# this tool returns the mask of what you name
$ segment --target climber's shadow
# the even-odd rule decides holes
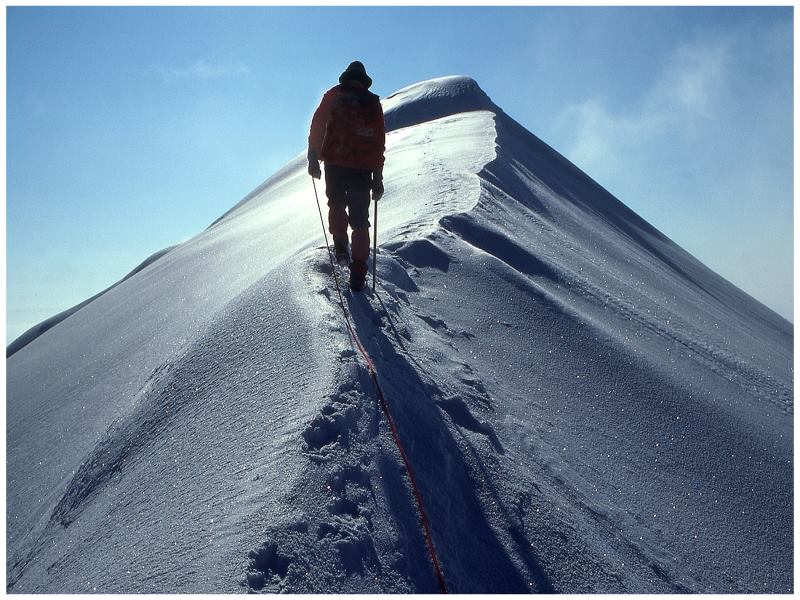
[[[543,572],[519,523],[505,505],[480,457],[482,452],[466,436],[450,413],[440,406],[444,395],[434,382],[424,382],[425,372],[401,342],[402,354],[391,341],[400,337],[389,313],[378,314],[365,294],[354,294],[347,299],[357,334],[372,359],[420,489],[438,555],[449,591],[459,593],[521,593],[533,591],[552,592],[552,584]],[[390,512],[402,534],[407,562],[405,566],[419,593],[436,592],[438,588],[423,540],[417,510],[397,453],[388,452],[378,460]],[[499,510],[508,536],[504,542],[493,529],[484,506],[488,500],[494,510]],[[489,437],[495,451],[503,452],[499,439]],[[461,447],[454,435],[461,437]],[[392,331],[389,335],[380,325]]]

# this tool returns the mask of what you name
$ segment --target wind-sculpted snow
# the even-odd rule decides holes
[[[118,285],[131,277],[150,265],[170,251],[173,247],[168,247],[153,254],[141,263],[121,280],[115,284],[92,297],[36,325],[25,332],[12,342],[7,348],[7,358],[65,319]]]
[[[387,132],[394,130],[434,120],[451,115],[473,111],[494,111],[498,108],[472,78],[452,76],[432,80],[415,84],[392,94],[382,101],[385,115]]]
[[[380,205],[377,293],[346,294],[346,305],[358,336],[373,362],[413,469],[449,592],[515,592],[630,593],[715,592],[791,592],[793,579],[793,326],[702,265],[494,105],[472,79],[454,76],[410,86],[383,101],[391,131],[387,137],[386,194]],[[12,592],[205,592],[406,593],[438,590],[409,481],[380,409],[368,371],[349,337],[333,284],[311,183],[298,157],[200,233],[68,316],[8,358],[7,457],[8,590]]]

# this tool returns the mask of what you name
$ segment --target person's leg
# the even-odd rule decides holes
[[[347,187],[340,168],[326,165],[325,169],[326,189],[329,210],[328,215],[329,231],[332,235],[337,257],[347,253],[348,241],[347,229],[348,225],[348,216],[345,209],[347,204]]]
[[[366,275],[368,269],[367,262],[369,257],[370,247],[370,236],[368,227],[354,229],[352,233],[352,265],[351,269],[355,270],[362,274]]]
[[[352,249],[351,278],[363,284],[368,271],[368,261],[370,249],[370,239],[369,230],[370,224],[368,218],[369,213],[370,197],[368,189],[348,190],[349,223],[353,230],[352,235]]]
[[[335,248],[337,255],[347,252],[348,242],[347,225],[348,227],[348,216],[345,210],[345,205],[337,203],[329,203],[329,211],[328,216],[329,230],[332,235]]]

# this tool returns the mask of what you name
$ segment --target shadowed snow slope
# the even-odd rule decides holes
[[[698,262],[495,106],[472,79],[450,76],[407,87],[384,100],[388,124],[385,198],[380,202],[378,293],[344,294],[355,328],[373,360],[417,478],[448,589],[453,592],[792,592],[792,419],[793,413],[792,326]],[[14,592],[430,592],[438,590],[406,475],[380,412],[369,375],[349,338],[335,294],[312,187],[301,155],[206,229],[23,343],[7,360],[7,590]]]

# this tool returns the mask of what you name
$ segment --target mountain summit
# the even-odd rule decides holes
[[[363,359],[351,340],[334,288],[311,182],[301,154],[193,239],[158,254],[114,287],[33,331],[7,360],[7,590],[11,592],[433,592],[438,588],[407,469],[392,439],[395,432],[405,449],[448,591],[467,593],[546,591],[584,593],[791,592],[793,579],[793,330],[790,324],[704,266],[497,107],[472,78],[448,77],[408,86],[383,100],[388,127],[384,198],[379,205],[377,293],[346,295],[345,305],[394,416],[396,431],[390,430]]]
[[[387,130],[390,131],[414,125],[459,113],[475,111],[498,111],[497,107],[472,78],[460,76],[451,76],[421,82],[402,89],[388,96],[383,102]]]

